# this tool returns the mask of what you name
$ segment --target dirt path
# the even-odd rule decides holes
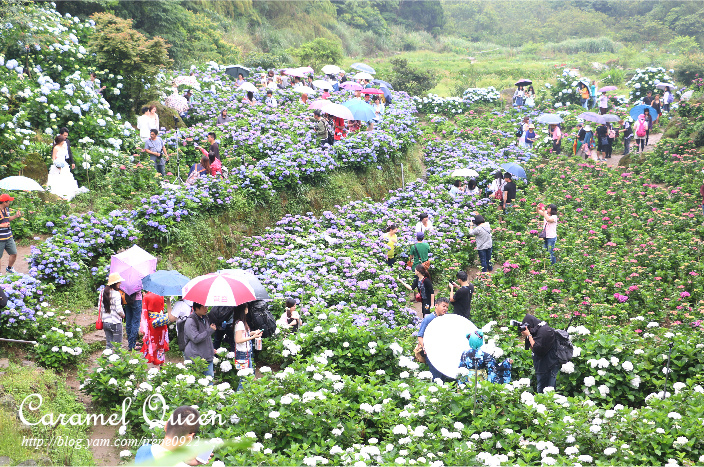
[[[662,137],[662,133],[649,135],[648,145],[645,146],[644,152],[648,152],[653,151],[655,147]],[[607,166],[610,168],[617,167],[624,156],[621,154],[613,154],[611,159],[607,159]],[[632,152],[636,151],[635,146],[635,141],[632,141],[630,149],[631,153]]]

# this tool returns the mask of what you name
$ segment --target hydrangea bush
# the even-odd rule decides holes
[[[644,69],[636,69],[635,75],[628,81],[627,86],[632,87],[629,96],[629,100],[633,103],[640,102],[646,96],[648,91],[661,93],[665,91],[655,89],[658,83],[673,83],[673,78],[665,68],[661,67],[648,67]],[[671,91],[675,91],[674,87]]]

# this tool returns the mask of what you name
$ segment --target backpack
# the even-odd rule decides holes
[[[569,333],[565,330],[557,329],[555,330],[556,348],[556,355],[560,364],[564,364],[572,360],[573,356],[573,345],[570,338]]]
[[[253,330],[263,330],[262,337],[267,338],[272,337],[276,331],[276,321],[271,312],[269,311],[267,302],[263,300],[258,300],[250,303],[248,317],[252,317],[249,320],[250,328]]]
[[[668,95],[667,101],[667,104],[670,104],[674,102],[674,97],[673,93],[670,92]]]
[[[647,123],[644,121],[639,121],[638,126],[636,130],[636,136],[640,138],[642,138],[646,136],[647,132]]]
[[[188,319],[178,319],[176,322],[177,338],[179,350],[184,353],[187,344],[185,332],[185,324]]]
[[[213,306],[208,314],[208,316],[210,323],[215,324],[218,329],[223,329],[223,323],[231,321],[234,313],[235,307],[231,306]]]
[[[523,134],[523,125],[521,124],[517,131],[516,130],[515,136],[520,138]]]

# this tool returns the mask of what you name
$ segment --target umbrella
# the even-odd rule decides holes
[[[526,178],[526,173],[524,169],[519,165],[515,163],[506,163],[500,166],[502,168],[513,175],[520,178]]]
[[[345,89],[355,91],[362,90],[363,88],[360,84],[351,81],[347,81],[347,82],[342,83],[341,87]]]
[[[314,73],[314,69],[310,67],[300,67],[296,69],[298,70],[302,73],[306,74],[310,73]]]
[[[241,85],[238,89],[245,91],[250,91],[254,93],[256,93],[259,91],[256,87],[256,86],[249,82],[246,82]]]
[[[318,99],[314,101],[309,105],[308,109],[313,110],[317,109],[321,109],[326,105],[324,104],[329,103],[329,101],[325,99]]]
[[[174,270],[159,270],[142,278],[142,289],[146,291],[154,293],[161,296],[181,296],[183,286],[189,282],[189,278]]]
[[[618,122],[622,119],[621,118],[615,115],[610,114],[606,114],[602,116],[605,122],[609,122],[613,123]]]
[[[156,271],[157,258],[153,256],[138,246],[135,245],[125,251],[111,257],[110,273],[118,273],[125,279],[122,283],[122,289],[129,295],[142,290],[142,279],[146,276]]]
[[[373,120],[376,116],[374,108],[370,105],[365,102],[358,99],[353,99],[343,103],[342,105],[348,108],[352,112],[354,119],[367,122]]]
[[[608,92],[617,90],[617,87],[615,86],[606,86],[599,89],[598,92]]]
[[[525,79],[520,79],[514,84],[517,86],[521,86],[528,85],[532,84],[532,80],[523,78]]]
[[[478,329],[471,321],[459,315],[453,314],[446,314],[432,320],[427,327],[423,337],[423,341],[428,359],[438,371],[451,378],[456,378],[462,353],[470,348],[467,335]]]
[[[214,273],[196,277],[183,286],[182,293],[183,298],[207,306],[237,306],[244,303],[256,300],[255,292],[248,282],[241,278],[234,277],[226,274]]]
[[[293,88],[294,91],[303,94],[313,94],[317,91],[307,86],[298,86]]]
[[[322,80],[314,80],[312,83],[315,87],[320,89],[327,90],[332,89],[332,84],[326,81]]]
[[[649,109],[650,114],[654,121],[659,114],[654,107],[648,105],[640,104],[632,108],[629,112],[630,116],[636,121],[640,115],[643,114],[645,109]]]
[[[164,105],[169,108],[173,109],[180,113],[186,112],[189,108],[188,100],[185,97],[178,94],[172,94],[165,99]]]
[[[374,69],[368,65],[367,65],[363,63],[355,63],[350,66],[350,68],[363,72],[374,74],[376,73]]]
[[[479,175],[475,170],[467,168],[461,168],[453,171],[451,175],[453,177],[478,177]]]
[[[555,114],[542,114],[536,118],[537,123],[548,124],[558,124],[563,122],[563,120],[559,115]]]
[[[364,89],[361,91],[363,95],[364,94],[369,94],[380,95],[384,95],[384,93],[382,90],[373,88],[367,88],[369,89]]]
[[[606,121],[602,115],[597,114],[593,112],[585,112],[577,116],[577,118],[587,121],[588,121],[601,124],[606,122]]]
[[[385,81],[377,79],[376,79],[372,81],[373,84],[381,86],[386,86],[389,90],[393,90],[393,88],[391,84]]]
[[[323,112],[341,118],[345,120],[354,120],[355,118],[352,111],[348,108],[343,105],[330,102],[324,99],[323,104],[319,109]]]
[[[30,178],[22,176],[11,176],[0,180],[0,189],[5,190],[32,191],[45,191],[40,184],[34,180]]]
[[[371,74],[364,72],[360,72],[356,74],[355,73],[354,79],[358,79],[373,80],[373,76]]]
[[[240,269],[227,269],[218,271],[219,273],[241,279],[249,284],[253,290],[257,300],[269,300],[270,297],[264,286],[256,276],[250,272]]]
[[[391,102],[392,97],[389,88],[383,85],[380,85],[380,89],[383,91],[385,100],[388,102]]]
[[[250,70],[241,65],[235,65],[233,66],[226,67],[225,72],[227,75],[231,76],[236,79],[241,73],[245,79],[250,75]]]
[[[341,72],[342,70],[339,66],[333,65],[326,65],[322,67],[321,71],[326,74],[336,74]]]
[[[659,89],[663,89],[663,90],[669,87],[669,88],[673,89],[677,88],[675,87],[677,86],[671,83],[658,83],[655,87]]]
[[[285,69],[284,72],[286,75],[298,77],[304,77],[305,75],[306,74],[299,69]]]

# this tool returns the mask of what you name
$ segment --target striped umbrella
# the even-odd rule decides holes
[[[255,292],[248,282],[243,279],[226,274],[214,273],[209,274],[197,277],[188,282],[183,288],[183,298],[207,306],[235,306],[252,301],[256,300]]]

